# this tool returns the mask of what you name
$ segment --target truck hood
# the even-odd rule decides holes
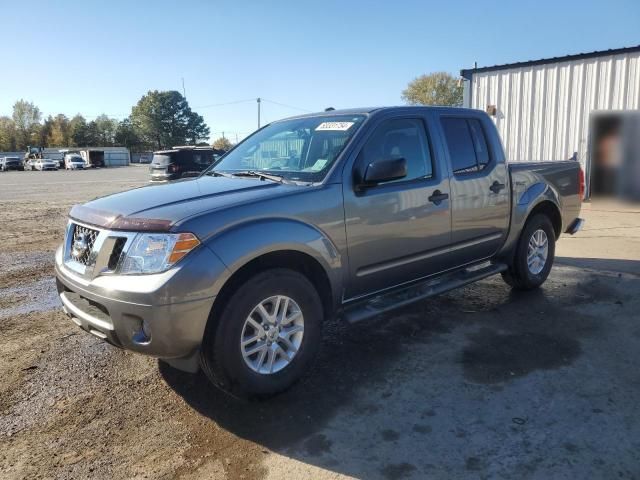
[[[83,205],[74,206],[69,214],[71,218],[80,222],[115,230],[150,231],[170,231],[181,220],[203,213],[226,208],[244,203],[258,201],[287,193],[304,187],[277,183],[250,178],[232,178],[204,176],[196,179],[191,179],[167,184],[149,185],[93,200]]]

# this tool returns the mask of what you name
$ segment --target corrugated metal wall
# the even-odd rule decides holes
[[[628,53],[517,68],[474,73],[471,82],[471,107],[484,110],[490,105],[497,105],[497,115],[493,117],[502,139],[508,158],[512,161],[537,161],[567,159],[576,151],[583,166],[587,158],[590,113],[599,110],[640,110],[640,52]]]
[[[112,150],[104,150],[104,160],[106,166],[126,166],[130,164],[130,157],[128,149],[124,149],[120,151]]]

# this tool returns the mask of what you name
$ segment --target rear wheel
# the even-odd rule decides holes
[[[260,273],[239,287],[231,296],[205,335],[201,351],[201,364],[209,379],[216,385],[234,395],[242,397],[271,396],[287,389],[302,377],[310,368],[320,347],[323,310],[319,295],[309,280],[297,272],[285,269],[273,269]]]
[[[538,214],[528,220],[518,242],[513,262],[507,271],[502,274],[503,280],[515,289],[528,290],[536,288],[545,282],[551,270],[555,254],[555,233],[550,219],[546,215]]]

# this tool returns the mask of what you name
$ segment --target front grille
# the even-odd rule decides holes
[[[126,237],[118,237],[115,243],[109,259],[108,265],[108,269],[112,271],[116,269],[121,256],[123,250],[126,243],[127,239]]]
[[[99,231],[75,224],[72,229],[72,237],[70,253],[70,257],[74,260],[86,266],[90,265],[94,261],[94,257],[92,254],[94,245],[99,232]]]

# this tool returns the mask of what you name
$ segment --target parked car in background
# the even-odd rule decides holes
[[[470,109],[433,107],[394,107],[323,112],[273,122],[244,140],[197,179],[135,189],[92,201],[71,210],[64,242],[55,254],[56,284],[64,309],[79,327],[117,346],[158,357],[178,368],[195,372],[200,366],[213,383],[239,396],[271,395],[286,389],[309,369],[320,346],[324,321],[337,316],[350,323],[368,320],[380,314],[496,274],[514,289],[531,290],[545,283],[554,262],[555,243],[562,233],[576,234],[583,222],[579,217],[584,190],[584,176],[577,160],[508,164],[495,125],[485,112]]]
[[[42,171],[49,170],[58,170],[59,162],[48,158],[40,158],[36,159],[32,159],[28,160],[27,165],[27,169],[32,170],[38,170]]]
[[[78,154],[73,154],[66,154],[64,157],[64,168],[67,170],[78,170],[86,168],[86,163],[84,159]]]
[[[2,157],[0,160],[0,170],[2,171],[15,170],[19,170],[23,171],[24,167],[20,158],[16,157]]]
[[[153,182],[164,182],[177,179],[197,176],[212,164],[218,151],[210,147],[180,146],[169,150],[155,151],[149,168],[150,174],[150,180]]]

